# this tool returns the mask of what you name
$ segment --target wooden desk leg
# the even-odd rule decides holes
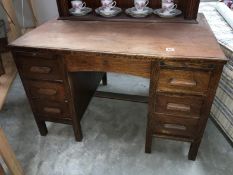
[[[191,160],[195,161],[197,156],[198,151],[201,141],[202,140],[200,140],[192,142],[190,147],[188,155],[188,159]]]
[[[36,123],[37,125],[41,136],[46,136],[48,132],[45,121],[43,121],[36,119]]]
[[[80,119],[78,122],[77,119],[74,120],[76,121],[74,121],[72,126],[73,126],[74,133],[75,137],[75,139],[77,142],[81,142],[83,138],[82,129],[81,131],[81,126],[80,121],[81,123]]]
[[[103,85],[106,86],[107,84],[107,73],[104,73],[102,80]]]
[[[154,113],[155,100],[156,96],[156,92],[157,84],[159,76],[160,67],[159,66],[159,62],[155,61],[157,62],[152,62],[151,65],[150,83],[149,95],[148,112],[147,124],[146,135],[145,152],[147,153],[151,153],[152,140],[153,136],[153,124],[151,119]]]
[[[17,160],[15,155],[12,150],[2,129],[0,127],[0,154],[2,157],[8,168],[12,175],[22,175],[24,174],[22,169],[18,161]]]
[[[147,121],[148,119],[147,123],[146,136],[145,151],[145,153],[151,153],[152,139],[153,135],[152,134],[152,130],[150,126],[149,116],[148,114],[148,118]]]
[[[70,95],[71,101],[71,107],[73,123],[73,128],[75,136],[76,141],[81,141],[83,137],[82,134],[81,126],[80,122],[87,108],[89,103],[94,95],[104,75],[103,74],[105,73],[101,72],[77,72],[75,73],[69,73],[68,77],[70,86],[70,90],[71,96]]]

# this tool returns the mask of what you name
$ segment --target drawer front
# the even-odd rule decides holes
[[[55,57],[58,55],[54,54],[54,52],[48,52],[42,51],[44,52],[36,51],[27,51],[23,50],[25,51],[19,50],[21,51],[17,50],[19,51],[14,51],[13,54],[18,57],[27,57],[42,58],[49,58],[47,59],[57,58]]]
[[[46,100],[47,99],[53,101],[63,102],[66,100],[67,96],[65,92],[64,85],[61,83],[54,83],[43,81],[32,81],[28,80],[27,82],[26,80],[26,85],[29,91],[31,98],[36,99],[42,99]]]
[[[200,94],[204,95],[207,92],[211,75],[211,71],[206,71],[186,70],[179,70],[165,69],[161,69],[160,72],[158,84],[158,91],[177,92],[181,93],[196,94]]]
[[[62,74],[63,70],[60,64],[59,65],[59,60],[56,58],[46,59],[48,58],[39,58],[31,57],[23,56],[25,57],[19,56],[21,57],[17,57],[17,62],[18,67],[22,74],[25,78],[43,80],[58,80],[62,81],[63,79]]]
[[[203,103],[203,99],[200,97],[193,96],[189,96],[185,95],[186,96],[173,95],[169,95],[157,94],[156,99],[155,108],[155,112],[160,113],[173,115],[177,116],[192,117],[200,117],[201,108]]]
[[[64,119],[67,118],[67,119],[71,119],[71,114],[69,106],[69,103],[64,103],[66,102],[61,103],[48,101],[43,100],[43,101],[38,100],[34,100],[33,103],[33,105],[36,111],[35,112],[39,115],[44,117],[48,117]]]
[[[154,134],[160,134],[174,136],[180,137],[193,138],[195,135],[197,130],[199,119],[185,118],[177,118],[173,116],[163,115],[157,114],[157,115],[153,117],[152,122],[153,126],[152,126]]]

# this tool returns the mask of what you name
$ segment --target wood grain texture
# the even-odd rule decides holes
[[[113,72],[129,74],[150,78],[150,90],[148,100],[148,116],[146,136],[145,152],[150,153],[153,136],[191,142],[189,154],[189,159],[195,160],[208,117],[223,66],[227,61],[204,19],[200,18],[199,24],[170,24],[140,23],[65,21],[51,21],[12,43],[11,47],[17,67],[32,108],[41,135],[47,135],[46,121],[71,124],[74,130],[76,140],[81,141],[83,136],[80,121],[101,80],[106,81],[106,72]],[[100,93],[95,94],[100,97],[147,102],[147,98],[110,93]],[[30,71],[32,67],[34,71]]]
[[[158,93],[156,97],[156,102],[155,111],[153,112],[160,113],[164,113],[176,116],[185,117],[195,117],[199,118],[200,116],[201,108],[203,104],[203,97],[187,95],[169,94],[162,94]]]
[[[48,100],[60,102],[63,102],[65,98],[66,100],[68,96],[64,88],[64,85],[61,83],[45,81],[36,81],[28,80],[25,82],[29,90],[29,91],[31,98],[35,99]]]
[[[0,154],[7,166],[9,170],[12,175],[24,175],[24,173],[21,166],[16,157],[10,145],[9,144],[7,139],[1,127],[0,129]]]
[[[201,112],[201,116],[200,121],[198,124],[198,125],[194,141],[191,144],[188,156],[189,160],[196,160],[196,158],[201,141],[201,140],[203,136],[210,113],[211,108],[216,92],[220,78],[222,73],[223,65],[219,64],[221,65],[216,65],[216,67],[212,73],[211,80],[210,79],[209,89],[206,96],[205,100],[202,106]]]
[[[159,61],[153,61],[155,62],[151,62],[150,83],[149,94],[148,109],[147,122],[146,133],[145,150],[146,153],[151,153],[152,140],[153,132],[153,119],[152,119],[154,111],[154,108],[156,104],[156,101],[154,100],[156,96],[156,90],[154,89],[157,89],[158,82],[160,69],[160,65]]]
[[[195,130],[197,126],[199,119],[195,119],[187,118],[183,119],[174,117],[175,116],[164,115],[158,114],[154,116],[153,117],[153,127],[152,129],[154,133],[164,135],[168,135],[186,138],[193,138],[193,137],[195,134]]]
[[[14,61],[10,52],[6,53],[4,53],[0,56],[2,56],[2,64],[4,68],[4,73],[0,78],[0,110],[1,110],[3,106],[7,96],[8,92],[9,91],[14,79],[15,79],[17,72],[17,70]]]
[[[1,53],[0,55],[0,76],[4,74],[5,74],[5,71],[2,61]]]
[[[151,151],[152,137],[157,136],[163,138],[168,138],[178,140],[183,140],[191,142],[188,159],[195,160],[197,155],[198,149],[203,135],[207,120],[209,116],[210,110],[219,80],[223,65],[224,64],[216,64],[209,69],[205,66],[199,66],[188,63],[180,64],[173,64],[172,67],[170,62],[167,63],[162,61],[163,62],[152,64],[151,70],[152,69],[150,78],[151,80],[150,86],[149,107],[149,111],[147,127],[147,132],[145,150],[149,154]],[[161,93],[161,81],[166,79],[165,84],[169,84],[171,80],[175,77],[178,72],[182,73],[178,77],[183,80],[195,80],[195,86],[190,86],[190,83],[175,84],[169,85],[172,89],[166,88],[162,88],[164,93]],[[204,74],[198,78],[197,78],[195,74]],[[166,71],[171,71],[170,74],[162,74]],[[187,71],[192,72],[190,77],[187,72]],[[187,65],[187,67],[183,67],[183,65]],[[205,80],[201,82],[198,80]],[[204,76],[206,73],[207,77]]]
[[[150,74],[150,61],[144,60],[139,60],[132,56],[121,56],[109,54],[95,54],[89,53],[91,54],[87,54],[69,55],[65,56],[66,64],[67,64],[67,68],[69,72],[86,71],[97,71],[112,72],[129,74],[149,78]]]
[[[165,59],[196,59],[226,61],[226,59],[208,25],[204,19],[200,19],[199,24],[180,24],[164,23],[160,24],[156,23],[132,23],[110,22],[92,22],[78,21],[80,22],[69,21],[53,20],[44,24],[32,31],[26,34],[19,39],[10,44],[13,47],[23,47],[59,50],[78,52],[83,52],[101,54],[105,53],[121,55],[138,56],[135,58],[141,58],[145,57],[149,60],[158,58]],[[172,52],[167,51],[167,48],[175,48]]]
[[[22,74],[26,77],[30,79],[48,80],[52,80],[63,81],[63,76],[61,72],[60,71],[62,66],[58,59],[49,59],[37,57],[18,56],[19,63],[20,65],[18,66],[22,67]]]
[[[200,2],[200,0],[187,0],[186,4],[185,5],[184,11],[185,15],[184,14],[185,19],[195,19],[197,16],[199,6]]]
[[[88,106],[101,80],[104,75],[104,72],[78,72],[74,73],[69,73],[68,78],[69,76],[69,81],[70,85],[72,98],[71,99],[73,115],[76,117],[73,117],[73,127],[74,131],[76,134],[75,136],[77,141],[81,141],[83,136],[82,133],[80,121]]]
[[[165,91],[185,93],[190,94],[190,93],[195,94],[205,94],[208,90],[211,75],[211,71],[207,71],[191,70],[176,70],[166,69],[162,69],[160,72],[160,76],[158,84],[158,88],[157,91],[161,91],[161,92]]]
[[[113,18],[106,18],[101,16],[97,14],[94,11],[85,16],[66,16],[60,17],[57,19],[62,20],[81,21],[96,21],[109,22],[129,22],[133,23],[137,22],[144,23],[181,23],[192,24],[196,24],[198,23],[196,19],[188,20],[184,20],[184,15],[180,15],[175,18],[162,18],[153,14],[150,15],[145,18],[134,18],[124,13],[122,13],[118,15]]]
[[[69,103],[63,102],[43,101],[45,100],[33,100],[32,106],[33,105],[35,109],[35,113],[39,115],[39,116],[50,117],[61,119],[70,119],[71,121],[71,112],[69,107]]]
[[[11,30],[12,30],[11,32],[13,36],[12,38],[14,39],[19,37],[22,34],[20,25],[19,24],[15,11],[13,1],[11,0],[2,0],[1,2],[0,0],[0,5],[2,6],[5,11],[7,15],[8,22],[9,22]]]

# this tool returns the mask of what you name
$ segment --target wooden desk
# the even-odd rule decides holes
[[[11,47],[17,67],[33,111],[41,135],[47,135],[45,121],[49,121],[69,124],[73,125],[76,140],[81,141],[82,135],[80,123],[81,119],[105,72],[113,72],[129,74],[150,78],[150,86],[146,143],[145,149],[147,153],[151,152],[152,136],[174,139],[191,142],[189,154],[189,159],[195,160],[208,117],[217,86],[220,78],[223,66],[227,61],[210,29],[202,15],[201,14],[198,24],[168,23],[145,23],[86,21],[63,21],[54,20],[46,23],[11,43]]]

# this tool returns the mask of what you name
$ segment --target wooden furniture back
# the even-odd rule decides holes
[[[200,1],[201,0],[174,0],[174,2],[178,4],[178,9],[182,10],[184,14],[184,18],[189,19],[195,19],[197,18],[197,14]],[[65,17],[70,16],[69,11],[69,10],[71,7],[71,3],[67,0],[57,0],[57,3],[60,17]],[[114,0],[117,2],[117,6],[122,8],[124,9],[129,8],[134,6],[134,1],[132,0]],[[90,7],[94,9],[101,6],[101,1],[99,0],[85,0],[86,3],[88,7]],[[161,7],[162,0],[150,0],[149,4],[148,6],[154,9],[158,8],[162,8]]]

